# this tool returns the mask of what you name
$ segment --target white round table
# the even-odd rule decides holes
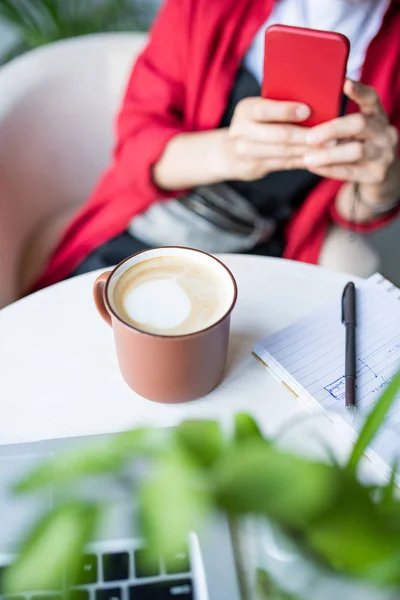
[[[112,332],[96,312],[92,298],[92,285],[98,273],[91,273],[63,282],[32,295],[0,311],[0,444],[119,431],[144,424],[171,425],[185,418],[204,417],[226,419],[237,411],[248,411],[258,419],[266,432],[275,432],[277,427],[304,409],[295,398],[250,355],[256,342],[268,334],[287,325],[333,298],[340,302],[343,285],[349,280],[347,275],[328,271],[318,267],[284,260],[252,256],[224,255],[222,259],[236,276],[239,290],[238,302],[233,314],[229,356],[226,375],[221,385],[203,399],[181,405],[162,405],[145,400],[131,391],[120,376],[115,355]],[[324,436],[333,436],[333,444],[345,447],[347,443],[333,429],[328,418],[317,424]]]

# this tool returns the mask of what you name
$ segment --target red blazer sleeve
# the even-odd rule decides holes
[[[354,229],[359,233],[369,233],[387,225],[396,218],[397,218],[400,213],[400,205],[391,212],[365,223],[358,223],[355,225],[342,217],[338,212],[336,208],[336,203],[335,201],[330,204],[330,214],[332,219],[340,226],[347,229]],[[391,121],[392,123],[397,129],[400,135],[400,108],[399,108]],[[400,155],[400,142],[399,144],[398,151]],[[398,192],[400,200],[400,188]]]
[[[158,188],[152,180],[152,167],[160,157],[168,141],[174,136],[185,131],[184,121],[185,85],[184,78],[187,68],[187,52],[188,29],[186,0],[168,0],[161,9],[152,30],[149,43],[137,61],[129,81],[122,107],[117,122],[117,142],[114,154],[113,174],[119,188],[130,188],[134,194],[141,198],[141,204],[148,205],[163,197],[172,196],[173,192],[166,193]]]

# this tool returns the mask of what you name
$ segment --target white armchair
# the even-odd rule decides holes
[[[135,59],[145,42],[147,36],[140,34],[99,34],[61,41],[30,52],[4,66],[0,71],[0,307],[19,298],[39,273],[58,240],[60,233],[77,208],[85,201],[99,176],[109,162],[113,141],[113,121],[122,97],[127,80]]]

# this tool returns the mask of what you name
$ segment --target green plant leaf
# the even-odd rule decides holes
[[[182,452],[178,447],[166,453],[159,459],[150,477],[148,477],[139,490],[140,506],[140,521],[141,531],[151,551],[160,553],[167,557],[171,557],[181,549],[187,538],[188,532],[198,528],[210,508],[210,496],[201,474]]]
[[[19,56],[28,50],[29,50],[29,46],[24,42],[17,42],[0,54],[0,66],[1,66]]]
[[[236,413],[234,419],[234,439],[236,442],[240,442],[246,439],[251,438],[259,438],[263,439],[262,433],[258,425],[253,417],[247,414],[243,413]]]
[[[224,446],[224,442],[220,426],[218,422],[209,420],[189,420],[183,422],[176,427],[174,435],[177,442],[190,456],[194,462],[204,467],[210,467],[220,455]]]
[[[400,584],[400,534],[399,529],[394,527],[391,519],[385,519],[379,513],[379,509],[368,497],[356,492],[353,485],[349,490],[344,483],[344,492],[335,509],[326,514],[316,523],[311,524],[305,533],[308,544],[319,557],[336,570],[375,584],[385,585]]]
[[[392,468],[390,478],[388,484],[382,490],[382,497],[380,502],[381,506],[392,505],[395,500],[395,495],[397,488],[396,481],[398,470],[398,461],[395,461]],[[399,514],[400,512],[400,505],[399,507]]]
[[[362,486],[349,469],[343,469],[336,502],[327,513],[309,525],[303,535],[307,544],[320,559],[336,570],[379,585],[400,584],[399,560],[400,556],[400,506],[395,507],[393,503],[389,506],[382,505],[379,497],[380,487]]]
[[[213,476],[217,504],[223,509],[235,514],[257,513],[267,515],[289,527],[302,528],[318,516],[327,512],[337,498],[340,479],[340,471],[330,466],[281,452],[262,439],[251,439],[227,450],[216,466]]]
[[[364,453],[375,437],[386,418],[390,410],[394,403],[397,394],[400,389],[400,371],[393,379],[389,386],[385,390],[369,414],[360,433],[352,451],[348,464],[349,469],[354,472],[357,468]]]
[[[301,600],[300,597],[282,591],[278,589],[277,585],[273,582],[266,570],[262,569],[257,569],[256,574],[256,586],[259,597],[263,600]]]
[[[142,13],[134,3],[128,0],[99,0],[95,2],[87,0],[33,0],[0,0],[0,22],[4,23],[17,34],[17,38],[14,50],[24,51],[52,42],[74,36],[109,31],[126,31],[143,30],[147,28],[141,17]],[[4,64],[8,55],[4,55],[0,59]]]
[[[33,24],[31,24],[30,14],[25,4],[19,1],[11,0],[0,0],[0,21],[7,24],[10,27],[19,29],[29,27]]]
[[[75,574],[80,562],[83,549],[85,545],[94,534],[99,520],[100,510],[97,505],[85,503],[74,502],[61,506],[44,517],[34,528],[23,545],[16,561],[5,573],[3,592],[12,593],[30,590],[58,590],[64,574],[69,572],[69,580],[74,581]]]
[[[116,435],[103,442],[88,445],[60,455],[55,459],[40,465],[14,486],[14,492],[19,493],[27,493],[49,485],[58,486],[65,486],[91,475],[118,474],[126,462],[144,454],[148,456],[159,447],[163,448],[166,437],[165,432],[143,428]]]
[[[128,4],[126,0],[108,0],[101,5],[98,9],[94,15],[96,22],[98,27],[105,27],[111,22],[115,22],[121,14],[125,13],[128,7]]]
[[[158,453],[162,453],[170,447],[172,440],[172,428],[156,428],[144,427],[114,435],[110,440],[111,452],[116,455],[128,459],[132,459],[142,455],[148,457],[157,456]]]
[[[0,0],[0,20],[6,23],[10,27],[20,32],[33,31],[39,32],[40,27],[38,20],[38,11],[32,10],[32,4],[23,0]]]

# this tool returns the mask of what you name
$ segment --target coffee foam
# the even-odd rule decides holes
[[[124,309],[130,319],[142,325],[158,329],[172,329],[184,323],[189,316],[192,309],[190,299],[183,288],[175,280],[163,279],[157,279],[142,284],[127,291],[123,303]]]
[[[185,335],[207,328],[220,319],[229,308],[232,298],[232,286],[225,273],[221,276],[221,267],[210,260],[208,265],[203,261],[181,256],[164,256],[150,259],[132,266],[121,275],[115,285],[113,295],[114,308],[124,321],[137,328],[147,332],[162,335]]]

